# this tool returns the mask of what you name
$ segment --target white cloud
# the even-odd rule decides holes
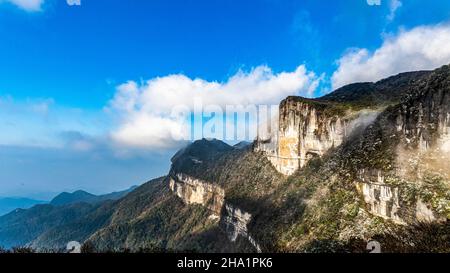
[[[391,0],[389,4],[389,8],[390,12],[388,16],[387,15],[387,19],[390,23],[391,22],[395,19],[396,13],[398,10],[398,9],[402,7],[402,2],[399,0]]]
[[[41,11],[42,6],[45,0],[0,0],[0,4],[2,2],[8,2],[13,4],[24,10],[32,12],[39,11]]]
[[[112,138],[122,144],[136,147],[157,148],[167,148],[173,146],[177,139],[186,139],[187,128],[189,121],[185,119],[178,119],[170,115],[175,107],[183,107],[188,111],[195,111],[194,102],[200,100],[204,106],[218,106],[224,109],[228,105],[267,105],[278,104],[281,100],[290,95],[311,96],[319,83],[320,77],[309,71],[302,65],[292,72],[283,72],[276,74],[268,66],[259,66],[247,73],[240,71],[225,82],[212,82],[197,78],[193,79],[181,74],[155,78],[148,81],[144,84],[140,85],[132,81],[119,86],[114,98],[110,103],[108,110],[119,117],[119,126],[112,134]]]
[[[450,25],[446,24],[445,25],[427,26],[421,26],[407,31],[402,30],[396,35],[390,37],[386,37],[381,47],[371,53],[368,49],[351,49],[342,57],[337,62],[339,67],[332,76],[332,84],[335,89],[354,82],[375,81],[382,79],[389,76],[403,72],[419,70],[430,70],[446,64],[450,64]]]

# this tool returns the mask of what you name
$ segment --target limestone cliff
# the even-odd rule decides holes
[[[448,183],[450,176],[449,134],[450,130],[450,98],[448,68],[445,67],[434,72],[427,81],[419,82],[403,100],[402,102],[386,111],[377,122],[381,127],[377,133],[370,131],[370,135],[362,136],[367,139],[378,133],[377,141],[366,148],[375,151],[386,151],[380,160],[375,160],[373,164],[365,164],[365,168],[360,165],[358,173],[357,187],[372,214],[403,224],[410,223],[443,221],[450,210]],[[372,153],[367,153],[366,157],[377,157]],[[376,147],[379,142],[380,149]]]
[[[250,234],[247,227],[252,218],[251,214],[242,210],[237,207],[225,202],[225,192],[223,188],[210,182],[203,181],[185,174],[181,173],[169,176],[169,184],[170,190],[176,194],[184,203],[188,205],[197,204],[205,207],[212,212],[210,218],[214,219],[218,219],[228,238],[231,242],[235,242],[239,235],[246,239],[254,247],[257,252],[261,252],[261,248]]]
[[[364,169],[360,171],[359,177],[359,181],[356,182],[357,189],[362,196],[364,201],[367,205],[368,211],[377,216],[394,221],[399,224],[405,224],[405,222],[400,215],[400,201],[399,188],[385,183],[385,178],[381,171],[370,171]]]
[[[256,241],[250,234],[248,230],[248,225],[252,219],[252,215],[230,204],[226,204],[225,209],[224,215],[222,219],[223,226],[224,226],[228,236],[229,240],[233,242],[239,237],[237,236],[242,236],[248,240],[251,245],[255,248],[258,253],[262,252],[261,248]]]
[[[175,175],[175,177],[169,176],[170,189],[187,204],[199,204],[208,208],[212,212],[214,216],[220,216],[224,201],[225,194],[224,190],[220,187],[192,177],[181,173]]]
[[[292,175],[295,171],[304,166],[312,158],[316,156],[323,156],[327,151],[340,145],[351,133],[357,126],[364,126],[373,121],[380,111],[387,106],[396,104],[410,91],[412,86],[425,79],[430,75],[430,71],[420,71],[399,74],[375,83],[355,83],[341,88],[323,97],[316,99],[308,99],[300,97],[289,97],[280,103],[279,112],[271,131],[259,134],[254,150],[264,152],[276,169],[284,175]]]
[[[450,160],[450,93],[447,87],[440,81],[435,83],[420,86],[415,94],[410,95],[412,98],[398,106],[392,111],[392,118],[395,119],[396,133],[400,137],[400,142],[397,148],[398,159],[397,162],[397,169],[400,174],[411,179],[423,177],[427,171],[437,172],[446,177],[446,179],[450,179],[450,168],[448,163]],[[437,74],[435,78],[444,79],[450,83],[447,77]]]
[[[286,175],[291,175],[300,168],[302,168],[312,158],[316,156],[323,156],[327,151],[340,145],[352,130],[351,121],[359,117],[353,113],[344,110],[340,105],[328,102],[323,102],[297,97],[289,97],[281,102],[279,112],[278,125],[267,140],[258,138],[255,147],[256,151],[263,151],[278,171]]]

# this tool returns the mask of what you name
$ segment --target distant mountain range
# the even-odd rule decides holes
[[[10,247],[27,245],[33,240],[39,238],[39,235],[45,236],[46,232],[51,231],[53,227],[64,228],[64,225],[71,223],[77,219],[84,217],[98,208],[104,208],[108,204],[125,196],[138,187],[134,186],[126,190],[102,195],[95,195],[81,190],[70,193],[65,192],[58,195],[49,202],[31,200],[29,199],[22,199],[6,198],[2,200],[16,200],[16,202],[10,201],[10,208],[4,207],[7,214],[0,216],[0,247],[10,248]],[[93,220],[90,225],[83,225],[87,230],[99,228],[96,224],[102,223],[102,216],[99,220]],[[25,200],[23,204],[18,201]]]
[[[143,189],[152,188],[159,183],[148,183],[139,187],[135,186],[123,191],[97,196],[84,191],[78,191],[71,193],[61,193],[48,203],[36,205],[28,209],[16,209],[5,215],[0,217],[0,248],[9,248],[17,246],[30,246],[41,249],[56,249],[60,250],[65,247],[67,235],[75,241],[83,241],[87,239],[89,235],[108,223],[115,213],[119,217],[123,217],[129,214],[135,216],[134,210],[141,211],[139,210],[154,198],[151,198],[146,201],[144,199],[136,200],[132,197]],[[123,206],[123,212],[116,212],[112,209],[122,203],[130,204],[135,203],[138,208],[134,209],[130,206]],[[146,197],[149,192],[145,192]],[[127,195],[127,199],[122,199]]]
[[[134,186],[126,190],[115,192],[107,194],[101,195],[95,195],[82,190],[76,191],[72,193],[65,192],[58,195],[50,201],[49,205],[59,206],[66,205],[83,202],[93,204],[108,200],[116,200],[121,198],[136,188],[138,186]]]
[[[45,201],[38,200],[26,198],[0,198],[0,216],[4,215],[16,209],[27,209],[33,206],[39,204],[43,204],[47,202]]]

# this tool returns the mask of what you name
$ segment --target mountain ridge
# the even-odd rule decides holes
[[[106,194],[99,195],[95,195],[88,192],[82,190],[78,190],[71,193],[65,192],[62,193],[53,198],[48,204],[58,206],[62,205],[66,205],[81,202],[92,203],[96,203],[108,200],[115,200],[121,198],[136,188],[138,186],[133,186],[128,189],[121,191],[114,192]]]
[[[16,209],[27,209],[35,205],[47,203],[47,201],[33,199],[29,198],[15,197],[2,197],[4,198],[0,198],[0,216],[4,215]]]

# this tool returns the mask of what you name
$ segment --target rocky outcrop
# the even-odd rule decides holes
[[[445,218],[440,215],[433,210],[431,205],[423,201],[419,195],[420,189],[420,185],[404,182],[397,185],[390,184],[386,182],[387,179],[381,170],[361,170],[359,174],[359,181],[356,182],[357,189],[365,203],[368,211],[372,214],[394,222],[398,224],[404,225],[416,223],[429,223],[445,221]],[[412,200],[404,200],[406,195],[405,192],[409,189],[414,188],[413,193]]]
[[[429,206],[420,199],[416,202],[415,216],[418,222],[426,223],[430,223],[443,220],[442,219],[442,217],[437,216],[435,212],[431,209],[430,210]]]
[[[372,214],[388,219],[392,220],[397,223],[404,224],[404,221],[399,217],[398,212],[400,208],[399,201],[399,195],[398,188],[390,186],[385,184],[365,183],[361,183],[359,186],[364,198],[364,200],[369,206],[369,210]]]
[[[340,145],[350,135],[357,125],[365,126],[376,118],[379,112],[373,109],[383,109],[388,106],[398,104],[401,98],[410,93],[412,87],[426,80],[430,74],[429,70],[420,72],[403,73],[375,83],[356,83],[341,88],[323,97],[316,99],[308,99],[300,97],[289,97],[280,103],[278,123],[271,132],[258,135],[255,150],[264,152],[269,160],[280,173],[291,175],[297,170],[305,165],[312,157],[324,155],[329,150]],[[421,145],[426,146],[427,141],[425,136]],[[350,111],[350,109],[366,109],[361,111]],[[446,145],[450,148],[450,142]],[[400,116],[399,120],[405,119]]]
[[[400,176],[407,177],[411,180],[415,179],[420,180],[425,175],[430,172],[437,173],[445,179],[450,179],[450,167],[448,163],[450,160],[450,93],[449,89],[444,87],[449,85],[442,84],[437,81],[431,81],[433,84],[421,86],[417,94],[407,101],[398,106],[393,113],[393,119],[395,119],[396,133],[400,139],[400,144],[397,148],[397,165]],[[438,73],[434,76],[440,78]]]
[[[249,233],[247,227],[252,218],[251,214],[240,209],[230,204],[225,203],[225,193],[224,189],[217,185],[192,177],[188,175],[180,173],[169,177],[169,184],[170,190],[176,194],[184,203],[189,205],[194,204],[198,204],[206,207],[213,213],[211,218],[220,220],[221,225],[225,231],[230,241],[235,242],[239,235],[247,239],[251,245],[253,245],[257,252],[261,252],[261,249],[254,239]]]
[[[377,216],[394,221],[399,224],[405,224],[405,221],[399,216],[400,206],[399,188],[385,183],[385,178],[381,171],[373,171],[361,170],[359,175],[360,181],[356,183],[357,188],[363,199],[367,205],[368,211]]]
[[[254,239],[249,233],[247,227],[251,220],[252,215],[237,208],[227,203],[225,206],[224,216],[222,219],[222,223],[225,229],[229,239],[233,242],[236,241],[238,236],[242,236],[248,240],[253,246],[259,254],[261,252],[261,248]]]
[[[193,204],[199,204],[208,208],[214,215],[219,216],[221,212],[224,202],[225,194],[224,190],[220,187],[192,177],[184,174],[176,174],[175,178],[171,176],[169,178],[169,184],[171,191],[175,193],[179,197],[188,205]]]
[[[349,132],[348,127],[349,122],[352,118],[347,116],[333,104],[296,97],[289,97],[280,104],[279,115],[277,130],[271,133],[269,139],[262,139],[258,137],[254,150],[264,152],[277,170],[286,175],[292,175],[295,171],[304,166],[312,157],[324,155],[328,150],[341,144]]]
[[[419,95],[417,99],[412,100],[399,106],[396,122],[397,131],[401,133],[406,145],[415,148],[419,148],[422,152],[433,146],[444,149],[448,148],[450,129],[450,92],[440,90],[436,92],[429,92],[423,95]]]

